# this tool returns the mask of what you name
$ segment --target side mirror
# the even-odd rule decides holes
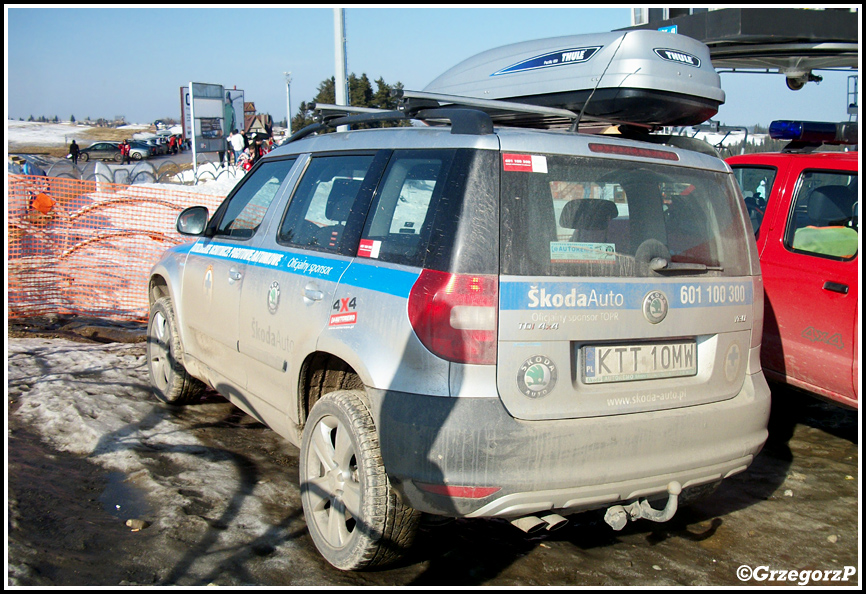
[[[209,217],[208,209],[203,206],[193,206],[182,211],[177,217],[176,226],[178,232],[184,235],[191,235],[195,236],[202,235],[206,228]]]

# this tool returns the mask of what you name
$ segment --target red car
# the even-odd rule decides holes
[[[793,141],[782,152],[734,156],[727,159],[739,182],[755,231],[764,284],[765,306],[761,362],[767,378],[792,385],[851,408],[858,408],[859,327],[858,232],[859,197],[857,152],[813,152],[816,143],[856,144],[856,124],[828,124],[812,122],[772,122],[770,136]]]

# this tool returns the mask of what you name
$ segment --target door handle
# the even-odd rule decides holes
[[[233,268],[229,270],[228,276],[230,281],[237,281],[241,279],[243,275],[242,274],[242,273],[237,270]]]
[[[324,297],[324,293],[318,289],[318,287],[314,284],[308,284],[304,289],[305,298],[311,301],[321,301]]]
[[[822,289],[847,295],[849,291],[848,285],[842,283],[838,283],[829,281],[825,281]]]

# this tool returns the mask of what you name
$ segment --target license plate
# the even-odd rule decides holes
[[[649,344],[584,346],[581,350],[583,363],[582,368],[582,378],[585,384],[631,381],[695,375],[697,371],[696,350],[696,342],[689,342],[670,342]]]

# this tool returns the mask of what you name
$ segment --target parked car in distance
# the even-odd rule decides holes
[[[140,160],[148,158],[156,154],[153,148],[146,143],[138,140],[130,140],[130,155],[133,160]]]
[[[153,137],[150,138],[140,139],[140,141],[150,147],[153,155],[157,156],[162,154],[166,154],[167,148]]]
[[[786,383],[847,407],[858,408],[859,336],[858,305],[859,290],[858,227],[859,219],[858,152],[815,151],[822,144],[857,144],[856,124],[778,121],[770,125],[770,137],[793,141],[782,152],[741,155],[727,159],[741,188],[755,233],[763,277],[765,303],[761,363],[768,379]]]
[[[107,160],[121,162],[122,156],[117,142],[100,141],[94,143],[88,147],[80,150],[79,160],[85,162],[92,160]]]
[[[80,151],[79,160],[85,162],[92,160],[105,160],[119,162],[123,161],[118,142],[110,141],[99,141]],[[134,140],[130,140],[130,156],[132,160],[142,160],[151,157],[154,153],[152,148],[142,141]]]

